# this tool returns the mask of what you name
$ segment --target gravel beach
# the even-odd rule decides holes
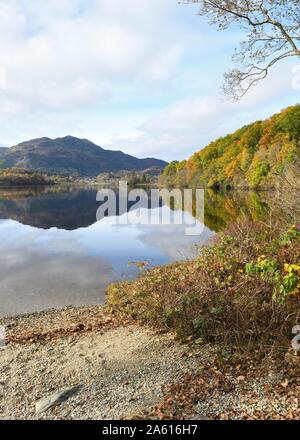
[[[65,308],[64,309],[15,317],[1,318],[0,323],[7,329],[7,347],[0,351],[0,419],[89,419],[180,418],[198,419],[245,418],[296,418],[300,417],[298,397],[300,386],[296,379],[290,386],[283,373],[269,371],[265,376],[257,377],[250,368],[246,373],[239,371],[219,371],[215,364],[216,357],[215,348],[205,345],[181,344],[172,333],[161,333],[129,321],[122,321],[112,316],[100,307]]]
[[[198,370],[199,366],[196,354],[191,358],[186,352],[187,348],[174,340],[174,336],[170,334],[158,334],[144,327],[116,321],[97,307],[76,309],[69,308],[62,311],[54,311],[12,318],[1,319],[0,323],[8,328],[7,338],[9,342],[6,348],[0,352],[0,392],[1,398],[0,419],[112,419],[129,418],[156,404],[163,398],[163,386],[176,381],[189,372]],[[40,414],[36,414],[35,407],[37,401],[66,388],[72,391],[68,399],[57,404]]]

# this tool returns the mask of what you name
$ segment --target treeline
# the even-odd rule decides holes
[[[42,185],[46,185],[54,183],[48,178],[42,174],[38,172],[28,170],[11,168],[9,169],[4,169],[0,170],[0,186],[5,187],[21,186]]]
[[[180,162],[174,161],[166,167],[160,179],[161,183],[171,185],[200,185],[217,188],[241,187],[246,188],[271,188],[279,184],[286,174],[293,172],[296,180],[300,179],[300,105],[295,105],[284,110],[265,121],[257,121],[213,142],[203,149],[194,154],[190,159]]]
[[[129,186],[144,185],[149,185],[157,183],[158,176],[161,172],[161,169],[151,168],[143,171],[125,171],[127,170],[116,172],[102,173],[97,176],[95,180],[98,182],[109,183],[115,183],[121,180],[127,181]]]

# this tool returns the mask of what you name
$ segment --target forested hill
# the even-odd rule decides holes
[[[182,162],[173,162],[166,167],[161,180],[172,185],[200,184],[211,187],[228,187],[269,188],[277,185],[288,176],[292,179],[300,180],[300,105],[296,105],[286,109],[264,121],[257,121],[213,142],[203,149],[194,154],[190,159]]]
[[[167,162],[153,158],[140,159],[124,153],[122,151],[106,150],[85,139],[81,139],[71,136],[56,139],[44,138],[35,139],[22,143],[10,148],[0,148],[0,169],[14,168],[39,171],[48,173],[69,175],[88,176],[92,177],[107,172],[114,172],[123,170],[132,171],[142,171],[151,168],[157,168],[162,170],[167,164]]]

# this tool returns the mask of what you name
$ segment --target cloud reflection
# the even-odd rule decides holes
[[[25,225],[13,220],[0,221],[0,240],[1,244],[0,261],[0,311],[2,315],[19,313],[69,305],[97,304],[104,301],[105,287],[113,281],[136,276],[136,269],[127,265],[129,261],[149,260],[152,265],[163,264],[192,255],[192,245],[197,241],[203,242],[212,234],[206,227],[201,237],[188,237],[184,235],[186,225],[142,225],[138,224],[120,225],[111,224],[111,219],[106,218],[85,228],[76,229],[71,231],[53,228],[47,230]],[[160,215],[159,208],[155,214]],[[145,211],[142,215],[149,214]]]

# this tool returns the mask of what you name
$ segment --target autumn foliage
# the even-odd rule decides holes
[[[165,329],[175,330],[182,339],[191,338],[203,342],[213,342],[248,348],[259,347],[264,350],[269,350],[273,345],[287,350],[290,346],[292,327],[299,324],[300,286],[300,229],[294,225],[287,230],[280,232],[276,229],[261,222],[248,222],[238,221],[225,232],[218,235],[213,246],[202,248],[199,255],[195,260],[147,270],[138,280],[110,286],[107,294],[108,304],[111,309],[119,314],[132,317]]]
[[[266,188],[275,187],[280,184],[280,179],[287,174],[292,166],[298,180],[300,176],[300,105],[296,105],[286,109],[267,120],[255,122],[213,142],[203,149],[194,154],[189,160],[181,162],[173,162],[165,168],[161,181],[162,183],[172,185],[200,185],[217,188],[221,187]]]

